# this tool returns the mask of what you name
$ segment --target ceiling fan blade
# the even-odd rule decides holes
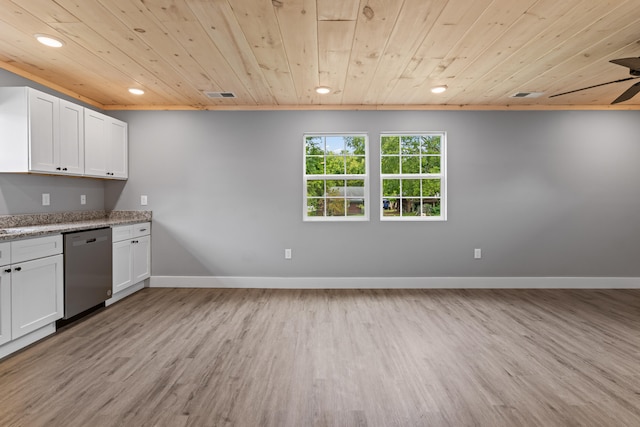
[[[551,98],[569,94],[577,92],[606,85],[616,83],[622,82],[638,78],[639,77],[629,77],[627,78],[621,79],[604,83],[590,86],[562,93],[549,96],[549,98]]]
[[[640,92],[640,82],[633,84],[630,88],[629,88],[621,95],[612,102],[612,104],[615,104],[626,101],[632,98],[637,94]]]
[[[636,58],[624,58],[616,59],[609,61],[609,62],[626,67],[632,70],[640,71],[640,57]]]

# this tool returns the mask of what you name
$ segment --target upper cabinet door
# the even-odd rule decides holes
[[[108,117],[100,113],[85,108],[84,113],[85,149],[85,175],[103,178],[108,178],[107,169],[108,160],[107,155],[108,128],[107,121]]]
[[[83,175],[85,170],[84,147],[84,108],[80,106],[64,100],[60,100],[60,104],[59,113],[60,117],[59,148],[59,166],[64,174]]]
[[[59,98],[34,90],[29,90],[29,136],[30,140],[29,159],[29,169],[33,171],[50,172],[59,172],[55,169],[59,166],[59,154],[58,150],[59,142]]]
[[[85,108],[85,175],[113,179],[128,179],[128,139],[127,135],[128,127],[126,123],[100,113]]]
[[[111,177],[114,178],[126,179],[128,176],[128,127],[126,123],[113,118],[109,118],[108,129],[109,127],[109,140],[110,160],[109,169],[112,174]]]

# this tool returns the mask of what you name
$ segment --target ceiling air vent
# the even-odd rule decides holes
[[[544,94],[542,93],[544,92],[518,92],[510,96],[512,98],[537,98]]]
[[[204,92],[205,95],[210,98],[236,98],[236,95],[232,92]]]

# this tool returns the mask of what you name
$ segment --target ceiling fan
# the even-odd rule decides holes
[[[556,97],[584,90],[602,86],[610,84],[617,83],[640,78],[640,57],[636,58],[624,58],[611,60],[609,62],[629,68],[631,77],[616,80],[604,83],[586,87],[558,94],[552,95],[548,98]],[[632,98],[640,92],[640,81],[630,87],[611,103],[615,104],[626,101]]]

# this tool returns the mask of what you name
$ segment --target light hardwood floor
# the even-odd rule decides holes
[[[172,426],[492,426],[640,426],[640,291],[560,290],[272,290],[146,289],[122,301],[0,363],[0,425],[33,427]]]

